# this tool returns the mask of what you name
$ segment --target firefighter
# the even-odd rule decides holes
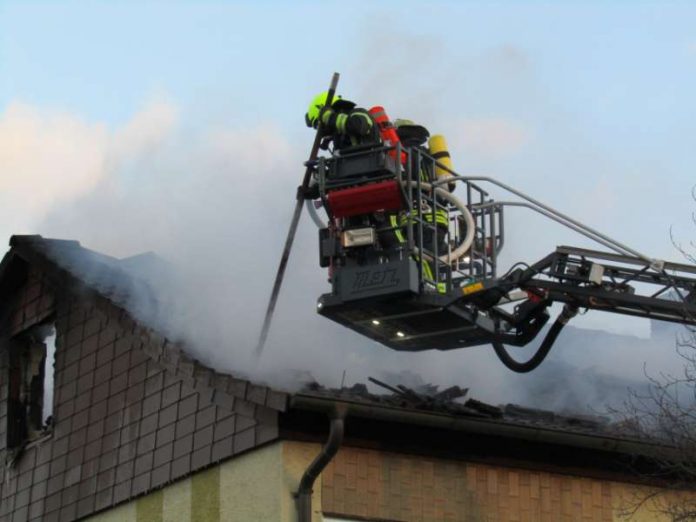
[[[351,148],[363,146],[379,146],[383,144],[382,130],[378,118],[370,113],[375,113],[374,108],[369,111],[356,107],[355,103],[336,96],[329,107],[326,103],[329,92],[324,92],[317,95],[311,102],[305,115],[305,121],[308,127],[317,128],[321,122],[320,131],[322,135],[321,148],[326,149],[333,143],[332,155],[348,152]],[[396,231],[389,225],[384,210],[343,218],[341,226],[345,228],[372,227],[376,230],[379,248],[368,253],[357,249],[352,255],[356,256],[371,255],[386,256],[401,244]],[[314,178],[302,197],[309,199],[319,198],[319,186]]]
[[[315,97],[310,104],[305,115],[305,121],[308,127],[317,128],[321,120],[323,135],[333,141],[335,150],[340,150],[347,147],[371,143],[380,143],[379,129],[366,109],[357,108],[355,103],[336,96],[330,107],[326,107],[328,92],[323,92]]]
[[[402,144],[408,147],[421,147],[434,161],[427,162],[422,166],[421,175],[421,180],[426,182],[441,181],[447,178],[451,177],[452,163],[446,140],[443,135],[430,135],[427,129],[419,125],[414,124],[411,120],[397,119],[395,125]],[[455,182],[450,182],[446,186],[451,193],[455,188]],[[427,148],[423,147],[427,141]]]
[[[334,152],[344,150],[350,147],[372,144],[381,145],[388,141],[385,137],[389,127],[381,125],[383,119],[388,119],[382,107],[373,107],[368,111],[361,108],[357,108],[355,103],[336,96],[330,107],[326,107],[328,92],[323,92],[315,97],[309,105],[305,118],[307,126],[317,128],[320,120],[322,124],[322,133],[325,137],[324,148],[327,148],[327,141],[332,141],[334,146]],[[378,233],[380,243],[384,249],[389,250],[400,244],[400,232],[389,231]],[[378,230],[388,228],[387,218],[382,211],[369,216],[370,223],[375,225]],[[318,197],[318,187],[314,183],[306,193],[306,197],[314,198]],[[360,218],[352,218],[351,221],[358,222]]]
[[[395,126],[401,141],[406,147],[419,148],[426,154],[431,151],[423,147],[430,136],[429,132],[425,127],[415,124],[410,120],[396,119]],[[438,248],[440,256],[445,251],[447,231],[449,223],[448,214],[444,208],[435,208],[435,222],[437,226]],[[421,165],[412,164],[412,169],[418,171],[421,182],[431,183],[437,179],[435,175],[437,167],[426,157],[422,157]],[[427,223],[433,223],[433,214],[431,205],[421,203],[422,210],[424,218]],[[424,246],[431,251],[432,239],[431,229],[426,227],[424,238]],[[409,220],[405,215],[401,220],[404,227]],[[446,202],[438,201],[438,203],[444,204]],[[417,160],[414,155],[413,161]]]
[[[423,226],[423,248],[434,258],[434,241],[437,241],[437,251],[438,257],[446,253],[449,224],[449,218],[447,210],[438,206],[434,211],[435,227]],[[401,143],[412,150],[419,149],[427,155],[430,151],[424,147],[430,136],[429,131],[424,127],[406,119],[397,119],[394,123]],[[426,156],[422,156],[420,164],[416,164],[418,156],[412,155],[411,172],[417,172],[421,182],[430,183],[436,180],[433,162]],[[423,202],[413,201],[414,206],[420,205],[423,218],[426,224],[433,224],[432,202]],[[438,266],[438,262],[434,259],[430,262],[423,261],[422,266],[424,277],[429,280],[435,281],[434,273]],[[401,215],[400,224],[403,230],[402,235],[406,235],[406,228],[409,224],[414,225],[416,220],[410,215]],[[444,283],[438,283],[437,288],[438,292],[442,293],[446,290]],[[444,201],[436,199],[437,203],[445,205]],[[417,233],[417,227],[413,227],[413,234]],[[413,213],[416,214],[418,210],[414,209]]]

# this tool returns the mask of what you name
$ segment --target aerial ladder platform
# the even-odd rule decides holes
[[[318,313],[388,347],[399,351],[448,350],[492,343],[502,360],[518,371],[529,371],[541,362],[564,325],[579,310],[596,310],[684,324],[696,324],[696,266],[654,260],[494,179],[460,175],[451,170],[445,180],[422,181],[420,171],[433,172],[436,167],[447,168],[421,148],[393,147],[379,146],[350,151],[314,162],[321,202],[328,215],[327,225],[320,229],[320,265],[328,267],[332,290],[318,298]],[[498,259],[505,242],[504,210],[509,207],[526,207],[607,247],[611,252],[562,245],[534,264],[519,263],[503,274],[499,274]],[[550,306],[557,302],[565,305],[546,337],[532,365],[517,362],[505,352],[505,345],[524,346],[534,339],[550,319]],[[516,195],[516,201],[494,201],[481,186],[484,181]],[[400,232],[404,239],[399,244],[385,247],[379,239]],[[379,218],[380,214],[398,215],[397,226],[390,226],[389,219]],[[438,212],[447,216],[446,228],[435,218]],[[463,188],[451,192],[443,187],[456,183]],[[408,159],[402,166],[395,159],[404,154]]]
[[[518,372],[530,372],[543,361],[563,328],[578,311],[595,310],[696,326],[696,266],[662,261],[644,255],[512,187],[488,176],[462,176],[437,160],[422,146],[370,144],[320,156],[317,139],[308,162],[302,189],[298,191],[297,216],[298,220],[303,198],[313,220],[319,227],[319,265],[327,269],[331,289],[317,300],[317,313],[397,351],[449,350],[490,344],[506,367]],[[505,242],[504,210],[523,206],[603,246],[604,251],[561,245],[542,259],[529,265],[521,261],[500,274],[499,258]],[[510,356],[506,346],[525,346],[536,338],[550,320],[553,303],[564,304],[533,357],[522,363]],[[292,225],[258,348],[263,346],[294,233]],[[495,201],[484,187],[493,186],[511,196],[511,200]],[[312,199],[307,198],[309,184],[316,184]]]

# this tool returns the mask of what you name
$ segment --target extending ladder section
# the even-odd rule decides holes
[[[322,266],[328,267],[332,291],[319,297],[318,312],[393,349],[407,351],[434,349],[445,350],[491,343],[503,361],[517,371],[526,371],[535,366],[516,367],[503,352],[503,344],[523,345],[535,338],[549,319],[549,308],[555,301],[567,305],[542,344],[547,353],[564,324],[580,309],[590,309],[686,324],[696,324],[696,267],[653,259],[494,179],[481,176],[461,176],[437,162],[420,148],[380,147],[358,149],[329,158],[320,158],[315,165],[315,176],[330,223],[319,232]],[[505,243],[504,208],[512,206],[529,208],[613,251],[607,252],[563,246],[537,262],[499,276],[498,256]],[[487,182],[515,196],[515,201],[495,201],[481,186]],[[437,178],[432,174],[436,167],[449,171],[450,177]],[[451,183],[459,186],[455,193],[447,189]],[[544,353],[533,362],[543,361]]]

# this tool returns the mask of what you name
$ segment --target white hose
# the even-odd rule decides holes
[[[312,220],[316,225],[319,229],[324,228],[327,226],[322,220],[318,213],[313,200],[307,199],[305,203],[309,214]]]
[[[475,230],[475,223],[472,215],[468,208],[457,198],[448,191],[435,186],[435,194],[434,198],[441,198],[446,200],[459,210],[464,218],[466,225],[466,236],[459,246],[450,253],[439,256],[439,260],[444,263],[449,264],[453,261],[465,256],[473,243]],[[430,191],[434,188],[429,183],[421,182],[420,186],[422,190]],[[405,187],[410,186],[417,187],[416,181],[403,181]],[[424,253],[424,258],[429,259],[433,258]],[[418,254],[418,248],[414,246],[414,253]]]

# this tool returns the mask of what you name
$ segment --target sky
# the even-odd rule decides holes
[[[696,153],[696,5],[689,2],[353,2],[41,2],[0,0],[0,239],[22,232],[80,240],[84,246],[119,257],[151,250],[189,269],[206,297],[193,315],[213,318],[223,337],[242,347],[254,344],[298,185],[313,137],[302,121],[308,102],[327,86],[333,71],[342,73],[338,92],[364,106],[383,105],[392,118],[410,118],[447,137],[457,172],[495,177],[653,257],[681,260],[669,235],[686,244],[692,239]],[[314,301],[328,286],[317,264],[315,228],[304,218],[268,345],[273,355],[327,338],[345,349],[335,366],[368,365],[375,346],[352,350],[364,340],[314,315]],[[559,245],[596,246],[526,211],[513,208],[507,214],[505,262],[538,260]],[[578,326],[646,337],[650,331],[647,323],[591,312],[573,322]],[[383,364],[436,376],[454,355],[434,355],[408,362],[388,356]],[[473,355],[456,354],[470,370],[493,367],[494,357],[479,350]],[[583,363],[609,373],[628,352]],[[321,332],[323,337],[305,341],[306,330]],[[641,373],[642,359],[635,356],[633,377]],[[493,188],[496,199],[511,199]],[[327,373],[342,374],[327,362]],[[661,358],[651,357],[659,372]]]

